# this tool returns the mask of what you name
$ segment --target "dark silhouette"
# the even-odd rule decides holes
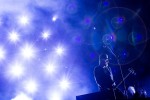
[[[95,67],[94,72],[95,79],[100,91],[103,96],[103,94],[105,95],[109,95],[107,96],[109,100],[110,97],[111,99],[112,100],[120,100],[125,98],[125,97],[121,91],[117,88],[115,88],[116,85],[114,80],[113,75],[111,68],[109,64],[109,58],[108,54],[104,54],[106,53],[102,54],[99,56],[99,65]]]
[[[100,90],[102,91],[103,90],[112,89],[115,84],[115,83],[113,79],[113,75],[110,67],[109,66],[109,58],[107,54],[102,54],[101,56],[100,54],[99,61],[99,65],[95,67],[94,73],[95,79],[97,83]]]

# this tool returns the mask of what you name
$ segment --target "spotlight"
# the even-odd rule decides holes
[[[51,35],[49,31],[44,31],[42,34],[42,38],[45,40],[47,40],[50,36]]]
[[[66,79],[62,79],[60,83],[60,85],[61,89],[66,90],[70,88],[70,82]]]
[[[24,26],[28,25],[30,20],[28,16],[23,15],[19,17],[18,20],[21,25]]]
[[[25,89],[27,93],[34,94],[36,91],[37,93],[38,87],[38,83],[34,80],[30,79],[32,80],[27,80],[24,84],[24,89]]]
[[[25,94],[23,93],[21,93],[19,94],[14,98],[10,100],[34,100]]]
[[[12,76],[10,77],[18,78],[22,77],[24,73],[24,67],[22,67],[22,65],[18,63],[14,63],[16,64],[11,64],[11,67],[10,65],[8,74]]]
[[[47,74],[51,74],[54,73],[55,69],[55,65],[53,64],[49,64],[45,66],[45,70]]]
[[[64,48],[62,46],[58,46],[56,49],[57,56],[58,55],[60,56],[64,54]]]
[[[57,19],[58,18],[57,15],[55,15],[52,17],[52,21],[55,22]]]
[[[21,55],[26,59],[30,59],[35,57],[36,49],[30,44],[25,44],[21,49]]]
[[[11,42],[16,43],[18,40],[19,42],[19,36],[17,32],[16,31],[12,31],[11,33],[10,31],[8,38]]]
[[[62,95],[61,97],[60,93],[56,92],[53,92],[51,95],[50,100],[62,100]]]
[[[62,97],[58,96],[58,94],[55,94],[52,96],[52,100],[61,100],[61,98]]]

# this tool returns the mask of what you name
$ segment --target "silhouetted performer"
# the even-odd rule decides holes
[[[114,90],[114,89],[116,85],[114,81],[113,74],[111,69],[109,65],[109,57],[108,55],[104,53],[105,54],[101,54],[99,57],[99,65],[95,67],[94,72],[95,79],[97,84],[99,88],[101,93],[105,94],[109,97],[107,98],[112,98],[109,100],[120,100],[121,97],[121,99],[124,98],[124,95],[117,89]],[[105,100],[104,97],[103,100]]]
[[[100,90],[101,91],[112,89],[115,84],[114,80],[113,79],[113,75],[110,67],[109,66],[109,58],[107,54],[101,54],[99,58],[99,65],[95,67],[94,73],[95,75],[95,79]]]

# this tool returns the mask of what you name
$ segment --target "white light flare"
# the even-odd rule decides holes
[[[55,22],[58,18],[57,14],[56,16],[55,14],[52,18],[52,21]]]
[[[65,54],[65,48],[61,46],[57,46],[55,49],[57,55],[61,56]]]
[[[61,80],[59,84],[59,85],[62,90],[66,90],[70,88],[70,83],[68,79],[65,78]]]
[[[44,31],[42,34],[43,41],[44,40],[48,40],[50,37],[51,36],[50,31]]]
[[[26,92],[30,94],[35,94],[38,90],[38,86],[39,88],[37,81],[36,81],[32,79],[25,81],[24,84],[24,88]]]
[[[20,40],[20,36],[19,35],[16,31],[13,31],[9,33],[8,38],[11,42],[15,43],[19,41]]]
[[[22,65],[18,63],[13,63],[15,64],[12,64],[9,66],[8,75],[11,75],[9,77],[17,78],[21,78],[25,73],[25,69]]]
[[[50,74],[51,76],[55,71],[56,65],[52,64],[48,64],[45,66],[45,70],[48,75]]]
[[[25,59],[30,60],[30,59],[35,57],[36,53],[37,49],[36,51],[36,47],[35,49],[34,46],[30,44],[25,44],[21,49],[21,54]]]
[[[1,45],[0,47],[0,61],[4,60],[6,57],[6,51]]]
[[[25,26],[26,26],[30,23],[30,19],[29,16],[25,15],[22,15],[18,17],[18,21],[20,25]]]
[[[20,93],[14,98],[10,100],[34,100],[32,98],[23,93]]]
[[[57,92],[55,92],[51,94],[50,100],[62,100],[62,96]]]

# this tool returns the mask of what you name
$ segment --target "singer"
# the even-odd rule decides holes
[[[113,75],[111,68],[109,64],[109,58],[108,54],[104,53],[100,55],[99,58],[99,65],[95,67],[94,72],[94,74],[95,80],[98,86],[101,93],[104,94],[108,95],[107,97],[112,100],[119,100],[124,98],[124,96],[122,92],[117,89],[114,90],[114,89],[116,85],[114,80]]]
[[[108,90],[113,88],[114,85],[115,87],[115,83],[113,79],[113,74],[110,67],[109,66],[109,58],[107,54],[101,54],[99,57],[99,65],[95,67],[94,72],[95,79],[98,86],[100,90],[101,91]]]

